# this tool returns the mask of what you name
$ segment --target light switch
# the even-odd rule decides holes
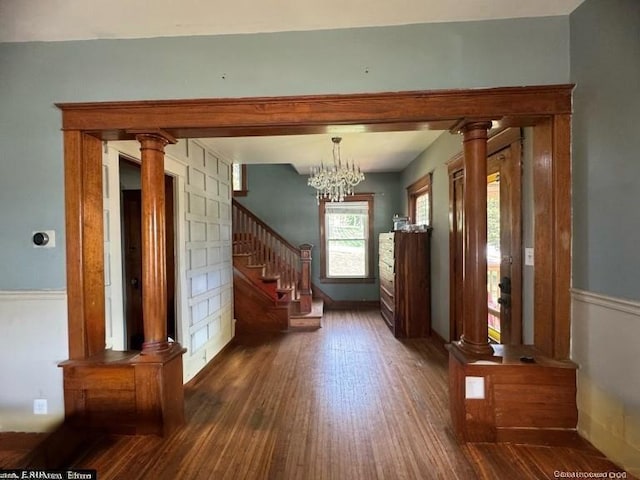
[[[467,376],[465,379],[465,399],[485,399],[485,386],[484,377],[480,377]]]
[[[525,248],[525,265],[528,266],[533,266],[534,264],[534,249],[532,248]]]

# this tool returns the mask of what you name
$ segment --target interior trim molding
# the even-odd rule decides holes
[[[613,297],[584,290],[571,288],[572,300],[590,304],[597,305],[605,308],[635,315],[640,317],[640,302]]]
[[[0,289],[0,301],[16,301],[21,302],[25,301],[54,300],[66,301],[67,297],[67,290],[7,290],[1,291]]]
[[[131,131],[152,128],[160,128],[177,138],[183,138],[326,133],[331,125],[361,125],[371,132],[409,130],[424,128],[447,130],[460,123],[472,119],[498,119],[501,127],[532,125],[549,115],[570,114],[573,84],[559,84],[522,87],[500,87],[479,89],[417,91],[271,97],[128,101],[73,103],[55,103],[63,112],[62,131],[78,130],[106,140],[132,140],[135,136]]]
[[[162,129],[177,138],[201,138],[209,136],[286,135],[306,133],[326,133],[336,127],[372,131],[439,129],[447,130],[464,122],[494,120],[500,128],[530,126],[534,127],[534,183],[536,211],[534,248],[538,259],[534,278],[535,312],[535,344],[544,353],[556,359],[568,359],[570,346],[571,198],[571,101],[574,84],[502,88],[302,96],[75,103],[60,103],[64,144],[69,353],[71,360],[82,359],[102,350],[104,343],[103,322],[105,305],[103,300],[104,276],[101,167],[102,140],[131,139],[133,131]]]

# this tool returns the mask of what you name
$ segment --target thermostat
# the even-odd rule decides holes
[[[51,230],[43,230],[41,231],[36,231],[32,232],[32,241],[34,248],[51,248],[55,247],[55,231]]]

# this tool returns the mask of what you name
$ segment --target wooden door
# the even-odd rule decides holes
[[[169,175],[165,175],[165,221],[166,243],[166,272],[167,294],[167,335],[176,341],[176,323],[175,280],[176,279],[175,270],[175,248],[174,189],[174,178]]]
[[[521,137],[517,129],[502,132],[491,139],[488,146],[487,173],[488,203],[487,296],[489,311],[488,318],[490,337],[494,342],[508,344],[522,344],[522,234],[521,211]],[[463,256],[463,189],[464,171],[462,167],[462,157],[458,156],[449,162],[450,190],[450,334],[452,339],[459,339],[461,334],[464,303],[463,282],[464,261]]]
[[[490,338],[497,343],[510,344],[522,344],[522,271],[521,172],[522,168],[520,150],[520,142],[516,142],[488,157],[487,183],[488,189],[488,291]]]
[[[123,239],[124,245],[124,283],[127,349],[141,350],[144,337],[142,310],[142,249],[141,226],[141,190],[123,190],[122,196]]]

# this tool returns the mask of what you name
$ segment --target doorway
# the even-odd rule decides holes
[[[133,140],[137,132],[163,130],[176,137],[191,138],[218,136],[273,135],[324,132],[335,126],[373,129],[424,128],[452,129],[463,119],[494,119],[506,127],[532,126],[533,184],[535,210],[533,216],[533,245],[536,262],[533,278],[534,302],[534,345],[544,353],[557,359],[568,359],[570,347],[571,169],[571,101],[573,84],[518,87],[502,87],[474,89],[303,96],[138,101],[55,104],[62,110],[65,169],[66,260],[68,303],[69,358],[83,359],[105,350],[105,302],[97,292],[104,287],[103,228],[95,219],[102,216],[100,161],[103,140]]]
[[[140,174],[140,165],[120,155],[121,214],[123,259],[123,289],[125,320],[125,347],[130,350],[141,350],[144,337],[142,306],[143,285],[141,281],[142,277],[142,219],[141,215],[142,205]],[[175,279],[175,196],[174,177],[165,174],[165,207],[166,253],[167,302],[167,334],[171,339],[176,339],[176,320]]]
[[[522,136],[520,129],[507,129],[491,137],[488,142],[487,175],[487,291],[489,340],[494,343],[522,344],[522,150],[521,146]],[[462,332],[464,309],[463,278],[463,231],[464,219],[463,214],[464,172],[461,153],[449,162],[450,205],[450,339],[459,339]]]

